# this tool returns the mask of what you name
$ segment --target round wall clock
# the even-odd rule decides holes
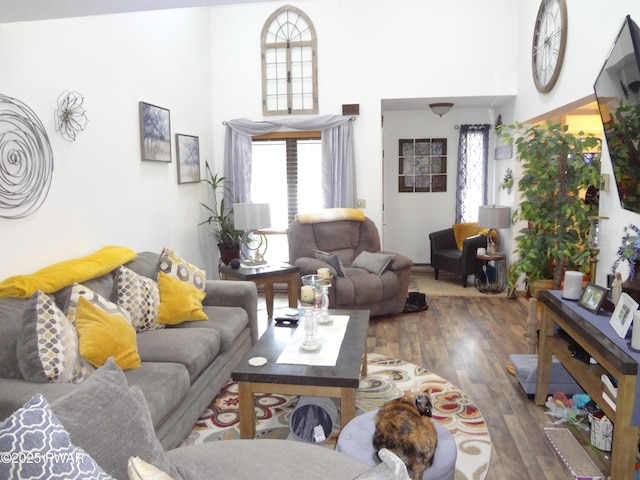
[[[565,0],[542,0],[537,15],[534,31],[532,47],[532,67],[534,82],[538,92],[547,93],[554,87],[560,73],[564,57],[567,35],[567,10]]]

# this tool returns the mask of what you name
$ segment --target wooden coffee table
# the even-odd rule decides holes
[[[275,363],[296,329],[271,324],[264,334],[232,372],[232,379],[238,383],[240,428],[240,437],[246,439],[255,438],[254,393],[274,393],[278,394],[330,397],[340,398],[341,424],[344,425],[355,416],[355,396],[361,375],[366,377],[367,371],[366,350],[365,346],[370,312],[366,310],[329,310],[330,314],[350,316],[337,361],[335,366],[317,366]],[[248,360],[254,357],[265,357],[268,364],[258,367],[249,365]],[[301,313],[300,322],[304,319]]]

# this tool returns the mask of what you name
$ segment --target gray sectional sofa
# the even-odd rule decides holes
[[[282,478],[315,479],[402,480],[407,478],[406,469],[399,458],[387,451],[381,452],[382,464],[371,467],[341,453],[308,443],[286,440],[245,440],[219,441],[175,448],[190,432],[196,420],[230,377],[230,373],[258,338],[256,285],[252,282],[207,280],[201,305],[209,320],[186,321],[174,326],[133,333],[141,362],[139,368],[122,369],[113,355],[79,383],[54,383],[47,381],[28,381],[23,378],[19,357],[24,354],[24,325],[33,312],[33,298],[0,298],[0,479],[41,478],[59,479],[82,478],[123,480],[157,478],[200,480],[209,478],[278,480]],[[123,265],[138,276],[154,279],[159,278],[159,253],[143,252]],[[120,283],[115,270],[80,283],[84,288],[109,299],[123,294],[113,283]],[[67,286],[47,296],[51,310],[54,299],[60,310],[70,315],[69,302],[71,285]]]
[[[209,320],[188,322],[158,330],[143,331],[137,334],[138,349],[142,364],[140,368],[124,370],[129,385],[140,387],[146,399],[157,436],[165,450],[176,446],[188,435],[196,420],[230,377],[231,371],[248,351],[258,337],[257,320],[257,293],[255,284],[248,282],[233,282],[209,279],[206,284],[206,296],[202,303]],[[25,382],[18,367],[17,344],[23,322],[23,313],[29,303],[28,299],[0,298],[0,421],[20,407],[37,392],[42,393],[50,402],[77,389],[82,384]],[[138,274],[153,279],[157,278],[159,253],[143,252],[124,265]],[[107,299],[113,299],[114,272],[81,283]],[[52,294],[61,308],[68,293],[65,288]]]

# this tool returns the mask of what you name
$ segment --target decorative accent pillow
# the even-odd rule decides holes
[[[156,436],[147,404],[141,389],[137,386],[129,387],[125,375],[111,357],[91,376],[70,393],[51,402],[51,408],[59,420],[65,427],[74,443],[83,447],[107,473],[119,480],[127,479],[127,460],[132,456],[137,456],[152,464],[176,479],[182,478],[168,460],[162,447]]]
[[[159,289],[157,283],[146,277],[139,275],[135,272],[124,266],[120,266],[117,270],[115,283],[116,299],[116,303],[128,312],[133,326],[137,332],[165,327],[164,324],[157,323],[157,318],[160,301]]]
[[[163,272],[168,275],[189,283],[198,289],[204,291],[206,282],[206,275],[204,270],[184,260],[177,254],[166,246],[161,253],[159,261],[159,272]]]
[[[365,221],[365,216],[363,210],[352,208],[330,208],[308,213],[298,213],[295,217],[301,224],[314,223],[330,222],[334,221],[347,220],[357,221],[361,222]]]
[[[41,291],[36,291],[32,297],[23,313],[22,322],[22,330],[17,341],[17,356],[19,369],[24,379],[31,382],[79,383],[92,374],[95,368],[80,356],[77,332],[72,323],[62,312],[51,298]]]
[[[137,344],[135,330],[131,325],[129,315],[124,309],[105,299],[81,284],[75,284],[71,291],[67,307],[67,316],[74,325],[78,333],[80,355],[96,367],[102,366],[108,357],[115,356],[118,364],[123,368],[138,368],[141,363],[137,350]]]
[[[206,296],[205,292],[198,289],[190,283],[178,279],[168,275],[160,271],[158,281],[160,293],[160,305],[158,315],[158,322],[166,324],[178,324],[186,321],[205,320],[209,319],[203,310],[202,301]]]
[[[458,249],[461,251],[463,250],[463,243],[465,239],[478,234],[488,235],[488,229],[478,226],[477,222],[468,222],[466,223],[452,224],[454,235]]]
[[[111,479],[89,455],[86,451],[72,444],[69,435],[53,413],[47,401],[41,394],[37,394],[22,407],[0,424],[0,474],[0,478],[7,480],[15,480],[27,478],[45,478],[49,480],[66,480],[74,478],[105,480]],[[14,457],[17,461],[11,461]]]
[[[85,257],[60,262],[49,266],[29,275],[21,275],[8,278],[0,283],[0,297],[16,297],[29,299],[37,289],[49,293],[56,292],[66,286],[76,282],[80,282],[95,278],[110,272],[118,266],[136,257],[136,253],[128,248],[115,246],[107,246],[94,253]]]
[[[75,323],[79,338],[80,355],[96,367],[102,366],[108,357],[114,357],[117,364],[123,369],[132,369],[141,367],[141,361],[137,348],[137,341],[135,329],[118,313],[110,314],[81,296],[78,300],[76,311]]]
[[[354,260],[352,264],[352,268],[361,268],[380,276],[386,269],[394,256],[390,254],[374,253],[362,251]]]
[[[331,254],[320,250],[314,250],[314,255],[316,259],[323,261],[329,265],[334,268],[339,276],[346,277],[346,276],[343,264],[339,257],[335,254]]]
[[[169,475],[156,467],[142,460],[138,457],[131,457],[128,461],[128,480],[173,480]]]

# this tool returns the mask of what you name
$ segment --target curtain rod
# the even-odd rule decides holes
[[[354,116],[352,116],[348,119],[351,121],[354,121],[358,118]],[[222,125],[226,126],[228,122],[229,121],[221,121]],[[254,123],[268,123],[268,121],[264,120],[266,121],[257,121]],[[457,128],[458,128],[457,124],[456,127]]]
[[[456,130],[460,128],[460,125],[456,124],[455,123],[454,127]],[[485,125],[483,124],[472,124],[472,126],[477,125],[482,126],[480,125]],[[489,129],[491,129],[494,127],[490,125],[489,124]]]

